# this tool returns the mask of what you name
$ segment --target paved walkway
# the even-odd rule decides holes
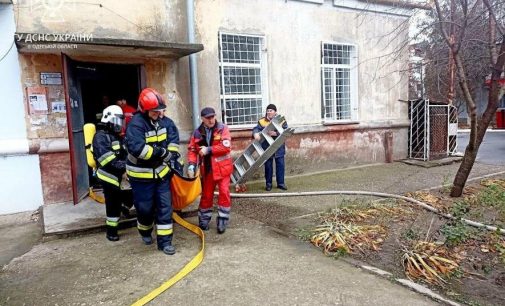
[[[336,201],[333,197],[282,198],[267,202],[259,198],[255,203],[235,201],[230,229],[223,235],[216,235],[214,225],[206,237],[206,256],[203,264],[183,280],[154,300],[153,305],[192,305],[196,304],[225,305],[246,305],[257,304],[282,305],[437,305],[437,303],[400,285],[340,261],[325,257],[320,251],[306,243],[281,235],[276,225],[289,218],[335,206]],[[0,273],[0,305],[128,305],[158,286],[181,268],[198,251],[199,243],[197,237],[176,225],[174,242],[178,253],[173,256],[165,256],[153,246],[143,246],[134,228],[121,231],[121,240],[116,243],[106,241],[103,232],[82,234],[78,236],[36,243],[31,250],[8,263]],[[457,164],[431,168],[424,168],[398,163],[330,172],[318,175],[287,178],[290,191],[321,190],[370,190],[394,193],[401,193],[439,185],[453,176],[457,168]],[[23,254],[27,249],[17,250],[22,241],[30,241],[21,237],[11,240],[0,240],[2,248]],[[472,177],[505,170],[505,167],[479,165],[474,168]],[[13,222],[5,216],[0,216],[0,237],[6,237]],[[249,185],[250,193],[262,190],[262,182]],[[15,220],[16,224],[34,225],[25,213],[23,221]]]

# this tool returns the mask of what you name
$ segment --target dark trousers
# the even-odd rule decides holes
[[[118,188],[106,182],[102,182],[105,201],[106,211],[106,216],[109,218],[119,218],[121,213],[121,205],[123,202],[123,196],[122,191]],[[131,198],[130,201],[131,203]]]
[[[142,236],[150,236],[153,229],[153,222],[156,221],[157,229],[157,239],[158,247],[163,248],[166,244],[171,244],[172,238],[172,202],[171,197],[170,184],[168,178],[163,180],[141,181],[130,180],[133,192],[134,203],[137,213],[138,228],[139,232]]]
[[[267,160],[264,165],[265,167],[265,172],[266,186],[272,187],[273,170],[273,166],[274,160],[275,158],[276,172],[276,178],[277,186],[284,185],[285,185],[284,178],[285,171],[284,156],[279,156],[281,157],[272,157]]]

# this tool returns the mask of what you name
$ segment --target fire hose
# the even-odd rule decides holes
[[[334,195],[348,195],[371,196],[386,198],[393,198],[402,200],[416,205],[448,219],[455,220],[456,218],[450,214],[441,212],[441,211],[421,201],[409,197],[393,194],[365,191],[313,191],[309,192],[299,192],[267,193],[232,193],[231,198],[258,198],[281,197],[315,196]],[[144,305],[155,298],[169,288],[178,281],[182,279],[202,262],[204,257],[204,234],[201,229],[197,226],[187,222],[176,214],[174,214],[174,220],[179,224],[191,231],[200,237],[202,243],[201,248],[197,255],[181,270],[177,274],[136,302],[132,305],[137,306]],[[460,220],[471,226],[484,229],[502,234],[505,234],[505,230],[494,226],[488,225],[462,218]]]

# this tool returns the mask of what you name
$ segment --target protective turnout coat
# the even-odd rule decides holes
[[[97,167],[97,176],[101,181],[119,188],[122,176],[125,171],[126,159],[126,152],[120,139],[116,134],[109,132],[103,124],[98,124],[98,130],[93,139],[92,147],[93,155],[96,161]]]
[[[172,153],[172,157],[179,157],[179,134],[176,126],[170,118],[164,117],[155,122],[151,121],[147,114],[137,112],[130,121],[126,134],[126,144],[128,152],[128,158],[126,166],[126,170],[128,175],[131,180],[136,180],[145,181],[164,178],[170,173],[169,158],[163,159],[164,149]]]

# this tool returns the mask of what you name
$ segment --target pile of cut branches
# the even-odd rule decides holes
[[[368,220],[374,219],[380,216],[386,215],[389,217],[393,218],[397,216],[404,216],[408,215],[412,213],[412,209],[407,207],[403,207],[396,205],[371,204],[373,205],[369,208],[365,209],[357,206],[350,206],[338,208],[333,209],[331,212],[320,216],[321,223],[328,222],[359,223]]]
[[[330,213],[326,213],[320,217],[321,224],[314,229],[311,241],[315,246],[322,248],[326,254],[331,254],[354,253],[358,251],[364,254],[368,251],[378,251],[387,234],[386,227],[381,225],[373,224],[366,224],[370,221],[381,216],[386,216],[392,218],[396,216],[404,216],[411,213],[410,209],[397,206],[373,204],[371,208],[364,208],[356,206],[351,206],[333,209]]]
[[[411,249],[404,248],[403,256],[402,257],[404,270],[408,278],[412,280],[417,279],[422,279],[429,283],[434,284],[443,285],[447,281],[443,278],[448,278],[452,272],[456,270],[459,266],[459,261],[463,258],[455,252],[452,252],[444,245],[423,241],[417,241]]]
[[[311,239],[311,243],[318,247],[322,248],[326,255],[330,255],[338,253],[354,253],[357,249],[363,253],[368,249],[376,251],[380,249],[379,246],[383,242],[386,235],[386,231],[383,226],[375,225],[365,225],[361,226],[338,221],[334,222],[325,222],[324,224],[317,226]]]

